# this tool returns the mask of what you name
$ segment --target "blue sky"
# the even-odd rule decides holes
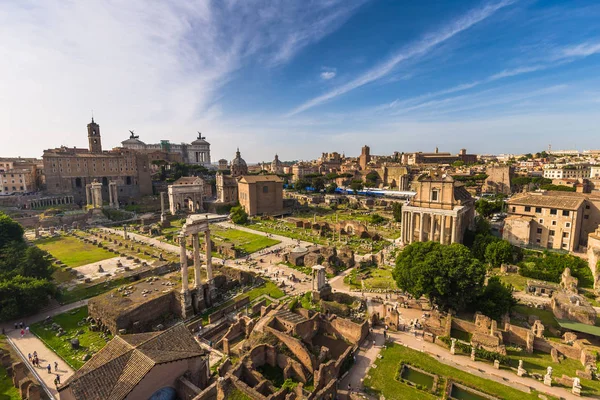
[[[248,161],[271,160],[276,152],[284,160],[317,158],[322,151],[338,151],[357,156],[362,145],[369,144],[374,154],[434,149],[456,152],[463,147],[478,153],[532,152],[547,148],[600,148],[600,3],[593,1],[496,0],[492,1],[306,0],[240,0],[151,2],[139,0],[117,1],[0,1],[0,131],[3,138],[1,156],[41,156],[43,149],[60,145],[86,146],[86,127],[93,109],[107,149],[118,145],[132,128],[148,143],[166,139],[177,142],[194,140],[196,131],[202,131],[212,145],[213,159],[232,158],[237,146]]]

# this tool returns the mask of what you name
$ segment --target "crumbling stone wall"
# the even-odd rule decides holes
[[[307,368],[310,372],[314,372],[316,364],[316,360],[314,356],[304,345],[301,341],[297,339],[279,331],[266,325],[265,330],[271,333],[276,336],[279,340],[285,344],[305,368]]]
[[[224,316],[233,311],[239,310],[251,302],[250,301],[248,296],[245,296],[235,301],[233,304],[228,306],[209,315],[208,319],[210,323],[216,322]]]
[[[330,326],[334,332],[340,335],[352,343],[359,343],[363,341],[367,336],[369,332],[369,328],[367,320],[360,324],[355,323],[347,319],[334,317],[332,320],[323,322],[323,326]]]

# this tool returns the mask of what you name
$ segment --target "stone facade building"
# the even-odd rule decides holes
[[[247,175],[241,177],[238,181],[238,198],[240,204],[250,216],[257,215],[281,215],[283,212],[283,180],[275,175]]]
[[[227,204],[232,204],[237,202],[238,196],[238,189],[237,178],[233,177],[229,175],[225,175],[221,170],[216,175],[217,202]]]
[[[43,164],[42,160],[33,158],[0,158],[0,194],[17,193],[30,193],[42,189],[45,183],[45,177],[43,173]]]
[[[117,183],[120,197],[127,198],[152,194],[152,185],[147,155],[127,149],[115,149],[108,151],[103,151],[101,141],[100,126],[93,121],[87,125],[89,149],[63,147],[45,150],[43,156],[43,161],[47,190],[51,194],[73,194],[76,203],[83,203],[86,193],[84,189],[95,180],[103,184],[103,197],[108,198],[108,184],[110,180]]]
[[[407,244],[425,241],[438,241],[442,244],[462,243],[465,231],[474,223],[474,200],[461,183],[455,181],[451,176],[443,175],[438,171],[432,171],[429,176],[423,175],[415,180],[413,184],[416,195],[403,208],[402,227],[402,243]]]
[[[594,233],[600,224],[600,195],[570,192],[548,191],[540,191],[521,194],[513,197],[508,202],[508,216],[505,221],[503,237],[514,245],[523,246],[531,245],[535,247],[559,249],[570,251],[576,251],[582,246],[587,246],[588,240],[588,235]]]
[[[177,144],[171,143],[167,140],[163,140],[157,144],[147,144],[139,140],[139,136],[135,135],[131,130],[131,137],[121,142],[124,148],[146,153],[166,153],[164,154],[174,153],[179,154],[182,161],[187,164],[200,165],[207,167],[211,167],[210,145],[198,131],[198,138],[189,144],[185,143]]]
[[[512,166],[504,165],[500,165],[496,166],[488,166],[486,169],[486,173],[487,177],[483,186],[482,191],[484,193],[490,193],[510,195],[511,193],[511,179],[514,175],[514,169]]]
[[[440,152],[436,146],[435,153],[429,153],[420,152],[410,153],[402,153],[401,158],[402,164],[409,165],[434,164],[451,164],[457,161],[461,161],[467,164],[471,164],[477,162],[477,155],[473,154],[467,154],[466,149],[461,149],[459,154],[455,155],[445,152]]]

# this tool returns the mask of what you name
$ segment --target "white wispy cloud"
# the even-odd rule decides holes
[[[2,147],[16,153],[20,147],[29,149],[32,139],[36,144],[35,155],[40,156],[42,149],[62,145],[85,145],[85,127],[92,109],[101,125],[106,146],[117,146],[129,129],[136,129],[146,142],[168,139],[176,142],[193,140],[195,130],[203,130],[216,149],[230,145],[226,137],[217,134],[222,116],[222,88],[245,65],[258,64],[263,68],[272,68],[288,62],[299,52],[338,29],[367,0],[306,0],[275,2],[266,0],[160,1],[129,0],[125,2],[109,0],[100,2],[4,2],[0,1],[0,60],[0,75],[8,79],[0,79],[0,132],[8,136]]]
[[[335,77],[337,73],[337,69],[336,68],[328,67],[322,67],[322,71],[320,74],[321,79],[325,80],[329,80]]]
[[[424,54],[440,44],[491,16],[499,10],[515,2],[515,0],[504,0],[499,2],[488,4],[480,8],[471,11],[461,18],[448,25],[441,30],[432,34],[427,35],[417,42],[399,52],[384,62],[377,65],[358,77],[326,93],[316,97],[302,104],[291,111],[288,116],[294,115],[326,102],[330,100],[383,77],[390,73],[399,64],[407,60]]]
[[[587,42],[580,44],[564,48],[559,53],[559,57],[585,57],[596,54],[600,53],[600,42],[592,43]]]

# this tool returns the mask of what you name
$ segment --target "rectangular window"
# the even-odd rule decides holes
[[[536,207],[535,212],[538,213],[542,213],[542,208],[538,207]]]
[[[587,219],[585,220],[589,219],[589,215],[584,215],[584,219]]]
[[[554,236],[555,235],[555,231],[554,230],[550,230],[549,232],[549,236]]]
[[[566,228],[570,228],[571,227],[571,223],[570,222],[566,222],[565,225]]]
[[[557,210],[555,209],[551,209],[550,212],[551,215],[557,215]]]
[[[538,221],[541,225],[542,223],[543,225],[544,221],[543,219],[539,219]]]
[[[531,211],[531,207],[529,206],[525,206],[524,209],[525,212],[529,212]]]
[[[551,225],[555,226],[557,223],[557,221],[553,220],[551,223]]]
[[[268,193],[268,186],[263,186],[263,193]]]
[[[432,190],[431,195],[431,201],[439,201],[439,194],[438,190]]]
[[[567,232],[563,232],[562,238],[563,236],[563,238],[567,238],[569,237],[569,233]]]
[[[563,210],[562,213],[563,216],[567,216],[567,218],[570,214],[570,211],[568,210]]]
[[[540,234],[542,233],[542,228],[537,228],[537,233]]]

